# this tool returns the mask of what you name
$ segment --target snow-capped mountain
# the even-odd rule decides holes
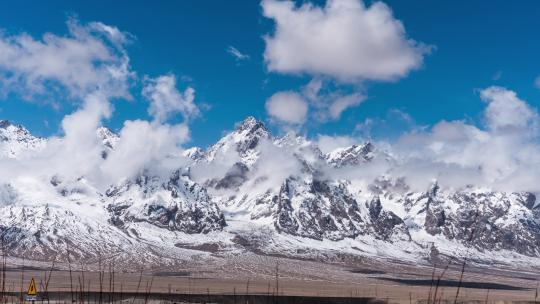
[[[540,257],[540,211],[533,193],[509,193],[471,186],[464,189],[451,189],[435,183],[423,191],[412,191],[405,178],[388,173],[374,174],[370,168],[372,164],[382,163],[391,168],[396,162],[390,154],[371,143],[363,143],[323,153],[316,143],[293,133],[275,138],[261,121],[249,117],[207,150],[191,148],[173,157],[184,158],[185,166],[173,169],[165,175],[146,170],[103,188],[93,184],[84,176],[69,180],[59,175],[46,179],[16,177],[0,185],[0,229],[14,254],[37,258],[69,250],[77,255],[91,257],[105,252],[142,253],[152,256],[186,254],[185,246],[219,243],[222,250],[254,250],[258,253],[277,253],[289,255],[308,255],[319,251],[420,259],[433,258],[434,253],[450,256],[474,250],[478,259],[502,261],[510,257]],[[16,158],[21,153],[39,153],[47,144],[47,139],[37,138],[21,127],[2,120],[0,127],[2,150],[1,158]],[[106,159],[115,148],[120,137],[106,128],[99,128],[95,134],[102,145],[102,158]]]
[[[0,157],[5,157],[14,158],[27,151],[32,150],[39,150],[45,145],[45,139],[36,137],[30,134],[28,130],[21,126],[12,124],[6,120],[0,120]]]

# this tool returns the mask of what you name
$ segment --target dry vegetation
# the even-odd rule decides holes
[[[35,278],[40,292],[39,299],[42,303],[58,302],[67,303],[140,303],[159,302],[170,303],[187,302],[208,303],[212,302],[235,303],[293,303],[285,297],[312,297],[339,298],[342,303],[364,303],[370,298],[393,303],[423,303],[427,304],[524,302],[537,303],[538,297],[537,269],[517,270],[502,266],[483,268],[468,264],[468,259],[448,259],[432,265],[415,265],[393,261],[363,258],[331,263],[290,259],[282,257],[263,256],[250,253],[198,261],[192,259],[185,261],[176,266],[159,267],[147,265],[130,267],[118,266],[115,256],[101,256],[95,261],[75,260],[69,251],[64,262],[54,257],[48,262],[31,261],[9,257],[3,237],[0,237],[1,245],[0,280],[0,299],[2,303],[23,303],[30,279]],[[471,232],[471,240],[474,235],[474,228]],[[311,298],[310,303],[318,303]]]

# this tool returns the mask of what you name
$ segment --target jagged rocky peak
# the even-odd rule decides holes
[[[244,153],[248,150],[255,149],[262,139],[269,139],[271,136],[266,127],[263,123],[250,116],[244,120],[241,124],[237,125],[235,132],[235,141],[237,144],[237,152]]]
[[[240,123],[236,124],[235,130],[238,132],[246,132],[252,134],[254,134],[258,132],[264,133],[268,133],[268,131],[264,123],[258,120],[252,116],[249,116]]]
[[[372,160],[374,156],[375,146],[370,142],[359,145],[353,145],[348,147],[336,149],[326,155],[327,161],[331,164],[337,167],[352,165],[356,165],[362,162],[366,162]]]
[[[272,140],[272,137],[265,125],[261,122],[250,116],[240,123],[236,125],[235,130],[222,138],[214,145],[210,148],[206,154],[206,159],[209,161],[213,160],[218,154],[228,154],[231,150],[237,152],[242,157],[246,158],[246,162],[253,162],[256,157],[256,149],[262,140]]]
[[[32,135],[27,129],[20,125],[15,125],[7,120],[0,120],[0,157],[16,158],[22,153],[26,151],[36,151],[41,149],[45,146],[46,140]]]
[[[113,149],[119,139],[119,136],[111,130],[109,128],[105,127],[102,126],[97,129],[97,135],[98,137],[107,148]]]

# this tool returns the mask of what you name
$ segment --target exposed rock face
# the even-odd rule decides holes
[[[402,239],[411,240],[407,227],[402,219],[390,211],[384,210],[378,197],[375,197],[369,205],[369,212],[372,224],[372,228],[377,236],[382,239],[386,241],[390,241],[397,238]]]
[[[329,163],[336,167],[341,167],[345,166],[356,165],[361,162],[365,162],[370,161],[373,157],[374,148],[373,144],[369,143],[360,146],[356,145],[353,145],[349,147],[337,149],[326,156],[328,163]]]
[[[274,225],[278,231],[288,234],[320,240],[327,239],[336,241],[348,238],[354,238],[360,235],[370,235],[376,238],[391,242],[397,240],[410,240],[407,228],[402,220],[392,212],[384,209],[379,200],[375,198],[370,202],[359,201],[351,195],[344,184],[325,181],[313,180],[307,182],[288,178],[281,187],[277,194],[267,196],[265,204],[272,204],[275,211],[274,215],[275,220]]]

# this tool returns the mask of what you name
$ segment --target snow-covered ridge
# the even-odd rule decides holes
[[[172,169],[169,175],[158,175],[148,171],[121,180],[102,191],[83,176],[71,181],[59,175],[45,181],[19,177],[0,185],[0,229],[5,235],[14,253],[31,257],[43,257],[68,248],[82,256],[93,256],[106,252],[149,252],[153,255],[175,255],[180,249],[178,244],[218,243],[228,250],[242,248],[259,252],[290,254],[309,252],[341,250],[350,254],[382,255],[392,257],[433,258],[433,254],[452,255],[461,252],[458,248],[469,248],[485,259],[503,260],[508,256],[540,256],[540,213],[534,194],[499,192],[481,188],[447,189],[435,183],[423,191],[412,191],[406,180],[400,176],[368,174],[370,164],[381,162],[392,167],[392,157],[373,143],[360,143],[323,154],[315,142],[293,133],[275,138],[261,121],[249,117],[208,149],[191,148],[176,156],[185,158],[184,167]],[[24,153],[38,153],[47,143],[47,139],[34,137],[24,128],[1,120],[0,131],[3,157],[14,158]],[[119,136],[107,128],[98,128],[96,135],[102,145],[101,156],[105,160],[118,144]]]

